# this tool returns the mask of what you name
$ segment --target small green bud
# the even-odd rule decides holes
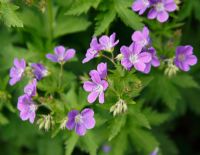
[[[68,120],[68,117],[66,117],[61,121],[60,128],[62,130],[64,130],[66,128],[66,124]]]
[[[119,61],[121,61],[123,59],[123,55],[121,53],[117,55],[115,59]]]
[[[169,77],[173,77],[171,76],[177,75],[175,74],[179,71],[178,67],[175,66],[173,62],[173,57],[171,60],[170,58],[167,62],[167,67],[164,72],[164,74],[168,76]]]

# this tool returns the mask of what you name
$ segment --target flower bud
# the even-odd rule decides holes
[[[171,76],[177,75],[175,74],[179,71],[178,67],[175,66],[173,62],[173,59],[169,59],[167,62],[167,67],[164,72],[164,74],[168,76],[169,77],[173,77]]]
[[[68,118],[66,117],[61,121],[60,128],[62,130],[64,130],[66,128],[66,124],[68,120]]]
[[[121,53],[117,55],[115,59],[119,61],[121,61],[123,59],[123,55]]]
[[[114,113],[113,114],[113,116],[120,115],[118,114],[125,113],[127,110],[127,105],[125,101],[121,99],[117,102],[117,103],[110,108],[110,112]]]
[[[39,129],[45,129],[43,130],[47,131],[55,125],[55,123],[52,116],[50,115],[43,115],[39,120],[38,118],[37,124],[39,125]]]

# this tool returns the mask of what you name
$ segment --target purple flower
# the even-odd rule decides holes
[[[158,67],[160,64],[160,62],[156,54],[156,50],[152,47],[150,48],[145,52],[149,52],[151,55],[152,60],[148,63],[146,65],[146,69],[145,67],[144,73],[149,73],[151,69],[151,65],[155,67]]]
[[[151,54],[147,52],[141,52],[141,50],[138,50],[138,49],[133,42],[129,47],[125,46],[122,46],[120,50],[123,56],[123,59],[121,61],[122,66],[123,66],[128,70],[129,70],[133,67],[137,70],[143,72],[145,71],[146,65],[148,63],[150,63],[152,58],[151,59]]]
[[[30,82],[29,83],[26,87],[25,85],[24,92],[24,93],[31,97],[36,96],[37,85],[37,81],[38,80],[34,79]]]
[[[55,46],[54,53],[56,54],[47,54],[46,57],[53,62],[64,63],[69,60],[73,58],[75,55],[75,50],[73,49],[67,49],[66,51],[65,47],[61,46],[57,46],[56,48]]]
[[[28,120],[29,120],[30,123],[33,123],[35,119],[36,114],[37,106],[32,100],[31,97],[25,94],[26,95],[21,96],[18,98],[18,102],[17,107],[20,112],[20,117],[23,121]]]
[[[97,72],[98,72],[101,78],[101,79],[105,79],[107,76],[107,63],[102,63],[98,64],[97,68]],[[92,76],[92,70],[90,73],[90,76]]]
[[[176,50],[176,56],[174,60],[175,65],[179,68],[184,71],[188,71],[190,70],[190,66],[192,66],[196,64],[197,62],[197,58],[194,54],[193,56],[193,47],[188,45],[186,46],[178,46]]]
[[[80,114],[79,111],[75,110],[70,111],[68,114],[68,120],[66,126],[69,130],[71,130],[75,129],[75,131],[78,135],[82,136],[86,134],[86,130],[89,129],[95,128],[93,127],[95,126],[94,111],[92,109],[88,108],[84,109]]]
[[[97,37],[93,38],[90,44],[90,48],[88,49],[86,53],[86,57],[83,59],[82,63],[85,63],[98,56],[98,54],[102,49],[101,45],[99,44],[97,38],[95,38]]]
[[[169,16],[168,12],[172,12],[176,10],[177,8],[177,6],[175,2],[173,1],[175,0],[156,0],[158,1],[153,4],[153,8],[149,11],[148,16],[149,19],[153,19],[157,18],[158,21],[162,23],[163,22],[167,21],[169,17]]]
[[[9,84],[12,85],[16,84],[19,80],[20,81],[24,73],[26,67],[26,63],[24,59],[18,60],[20,59],[15,58],[14,61],[14,65],[10,70],[10,79]]]
[[[139,15],[142,15],[146,10],[148,8],[152,5],[151,4],[149,0],[138,0],[134,1],[134,2],[132,6],[132,10],[136,12],[140,11],[139,12]]]
[[[135,31],[132,35],[132,39],[135,43],[135,46],[137,46],[138,50],[143,50],[141,49],[149,45],[150,44],[149,29],[146,27],[144,27],[142,31]]]
[[[90,73],[91,78],[92,82],[90,81],[88,81],[84,82],[84,83],[83,87],[85,91],[90,92],[89,96],[88,94],[88,99],[87,99],[89,103],[94,103],[98,96],[99,98],[99,103],[103,104],[104,102],[104,92],[108,87],[108,82],[104,80],[102,80],[98,72],[99,71],[93,70]]]
[[[33,74],[34,74],[37,80],[41,80],[43,77],[47,76],[48,72],[48,71],[42,64],[38,63],[32,63],[31,66],[33,70]]]
[[[119,40],[116,40],[115,42],[116,34],[117,33],[113,33],[110,37],[105,35],[101,36],[103,37],[100,37],[99,41],[101,46],[102,46],[102,50],[107,51],[112,51],[115,46],[119,43]]]

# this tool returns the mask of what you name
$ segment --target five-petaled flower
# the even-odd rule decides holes
[[[123,60],[122,58],[121,63],[125,68],[125,69],[129,70],[133,67],[137,70],[143,72],[145,72],[146,65],[151,62],[152,58],[151,59],[151,54],[147,52],[142,52],[140,49],[139,51],[137,47],[133,42],[129,47],[125,46],[122,46],[120,50],[123,56]]]
[[[197,58],[194,54],[193,56],[193,47],[188,45],[186,46],[178,46],[176,50],[176,56],[174,60],[175,65],[180,69],[184,71],[188,71],[190,70],[190,66],[192,66],[196,64],[197,62]]]
[[[9,84],[12,85],[16,84],[19,80],[20,81],[23,75],[26,68],[26,63],[24,59],[18,60],[20,59],[15,58],[14,61],[14,65],[10,70],[10,79]]]
[[[75,56],[75,50],[73,49],[67,49],[66,51],[65,47],[61,46],[57,46],[56,48],[55,46],[54,53],[56,54],[47,54],[46,57],[53,62],[61,63],[62,64],[71,59]]]
[[[91,79],[93,81],[88,81],[84,82],[84,83],[83,87],[85,91],[90,92],[90,94],[89,94],[87,99],[89,103],[94,103],[98,96],[99,98],[99,103],[103,104],[104,102],[104,92],[108,87],[108,82],[106,80],[102,80],[100,75],[98,71],[94,70],[93,69],[90,73]]]
[[[68,120],[66,125],[67,129],[71,130],[75,129],[75,131],[78,135],[82,136],[86,134],[86,130],[89,129],[95,128],[93,127],[95,126],[94,111],[92,109],[88,108],[84,109],[80,114],[78,110],[73,110],[68,113]]]
[[[116,36],[116,33],[114,33],[110,36],[108,36],[104,35],[100,37],[99,41],[102,48],[102,50],[111,52],[115,46],[119,43],[119,40],[115,40]]]
[[[33,101],[30,96],[29,97],[26,93],[25,95],[21,96],[18,98],[18,102],[17,107],[20,112],[20,117],[23,121],[28,120],[29,120],[30,123],[33,123],[35,119],[36,114],[37,106]]]
[[[173,1],[175,0],[156,0],[156,2],[154,2],[153,7],[153,9],[152,7],[148,14],[148,18],[150,19],[154,19],[156,18],[159,22],[163,23],[161,22],[166,22],[168,20],[169,16],[168,12],[172,12],[176,10],[177,8],[177,6],[175,2]]]
[[[134,1],[134,2],[132,6],[132,10],[136,12],[140,11],[139,12],[139,15],[142,15],[146,10],[148,8],[152,5],[151,4],[149,0],[138,0]]]
[[[24,93],[28,95],[30,97],[36,96],[37,85],[37,81],[38,80],[34,79],[27,84],[29,85],[26,85],[24,89]]]
[[[48,71],[42,64],[38,63],[32,63],[31,66],[33,70],[33,73],[36,79],[39,80],[40,80],[44,77],[48,75]]]
[[[83,59],[82,63],[85,63],[98,56],[99,52],[103,49],[102,48],[98,41],[96,37],[94,37],[91,42],[90,44],[90,48],[88,49],[86,53],[86,57]]]

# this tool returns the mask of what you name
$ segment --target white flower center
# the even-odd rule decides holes
[[[94,55],[99,51],[93,50],[92,50],[89,52],[93,55]]]
[[[83,119],[81,115],[79,113],[75,118],[75,123],[82,123],[83,122],[82,118]]]
[[[159,12],[164,11],[165,10],[164,5],[164,4],[160,2],[156,4],[156,10]]]
[[[20,77],[21,77],[24,71],[24,70],[20,68],[21,69],[17,69],[17,73],[19,76]]]
[[[141,46],[144,47],[148,44],[147,40],[146,39],[142,39],[144,40],[140,41]]]
[[[29,107],[31,112],[35,112],[37,108],[38,107],[34,104],[31,104]]]
[[[180,61],[184,61],[185,59],[185,55],[184,54],[180,54],[178,57],[179,62]]]
[[[27,92],[28,95],[31,95],[32,93],[32,89],[28,89]]]
[[[47,71],[46,69],[42,71],[42,75],[44,76],[47,76],[48,74],[48,69]]]
[[[133,64],[134,64],[138,61],[138,57],[137,54],[131,54],[129,58],[129,61]]]
[[[143,0],[143,4],[146,6],[150,5],[149,4],[149,0]]]
[[[99,92],[99,93],[103,92],[103,88],[104,89],[102,85],[98,84],[94,89],[95,92]]]

